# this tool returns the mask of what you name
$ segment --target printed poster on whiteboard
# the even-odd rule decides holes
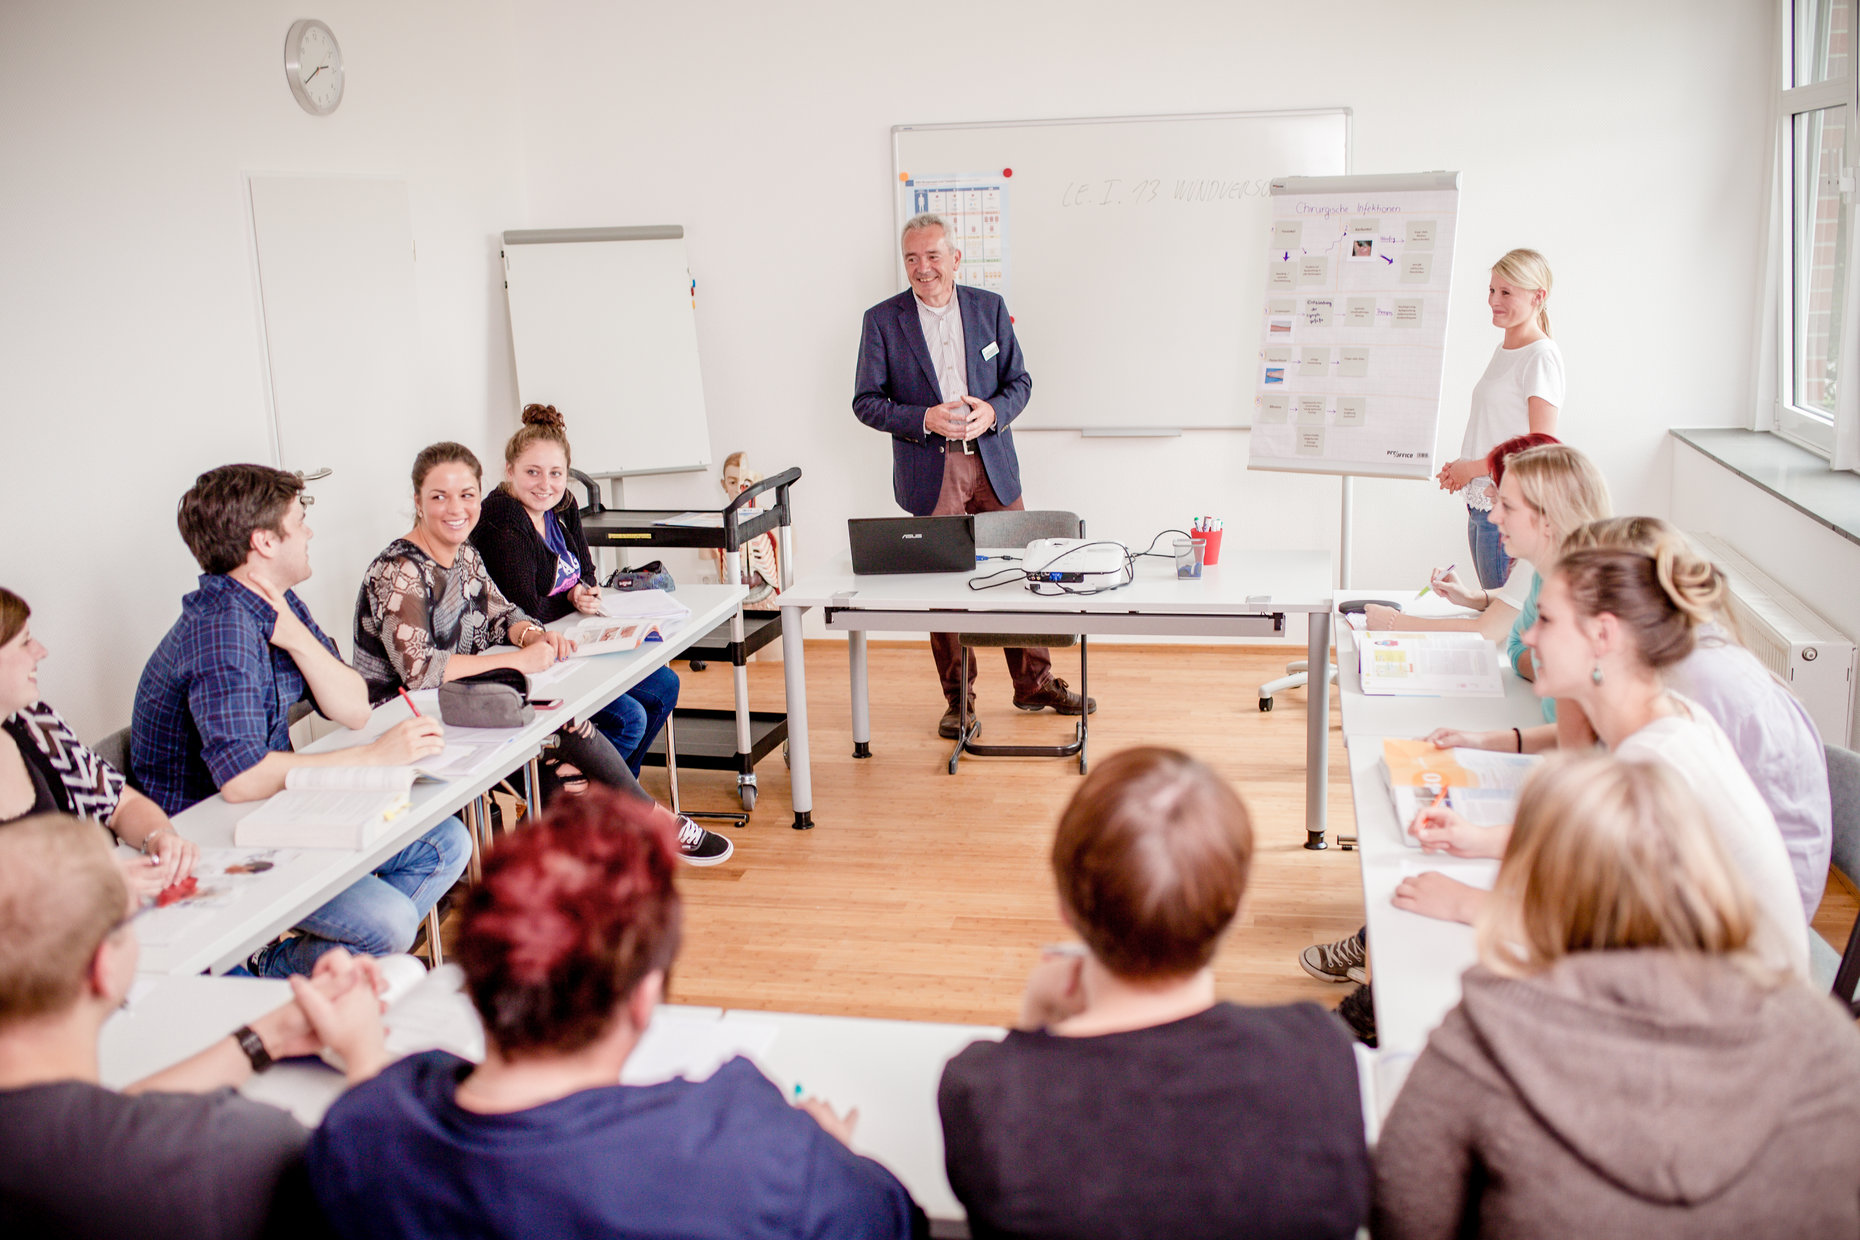
[[[1256,354],[1255,399],[1249,468],[1422,479],[1433,477],[1457,215],[1459,173],[1446,172],[1400,176],[1282,178],[1273,182],[1265,302]]]

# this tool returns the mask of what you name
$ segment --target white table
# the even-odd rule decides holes
[[[1196,579],[1178,579],[1169,556],[1139,558],[1134,582],[1119,589],[1091,595],[1035,596],[1017,581],[988,590],[971,591],[969,574],[853,575],[848,559],[837,572],[804,578],[777,597],[782,609],[794,828],[813,827],[802,616],[809,608],[822,608],[828,630],[849,633],[854,759],[871,757],[866,635],[873,631],[1120,634],[1154,636],[1237,637],[1283,636],[1288,614],[1309,616],[1308,648],[1312,671],[1307,739],[1306,847],[1324,848],[1328,744],[1328,681],[1332,571],[1328,551],[1247,551],[1229,547],[1220,563]]]
[[[1404,842],[1406,824],[1399,822],[1380,766],[1382,737],[1420,737],[1443,725],[1478,731],[1541,724],[1541,707],[1532,687],[1507,667],[1502,674],[1506,694],[1501,698],[1407,698],[1364,695],[1357,670],[1355,632],[1340,624],[1338,647],[1338,672],[1343,732],[1349,758],[1372,967],[1379,1052],[1378,1101],[1384,1112],[1427,1037],[1459,999],[1461,974],[1477,960],[1472,928],[1395,908],[1390,900],[1401,879],[1430,869],[1488,889],[1496,875],[1499,862],[1426,854]],[[1414,592],[1354,590],[1339,597],[1375,597],[1409,603]]]
[[[946,1060],[975,1040],[1000,1040],[1006,1030],[990,1027],[662,1005],[623,1074],[625,1083],[644,1084],[685,1074],[701,1080],[732,1054],[745,1053],[791,1098],[796,1085],[842,1112],[860,1109],[853,1147],[884,1164],[903,1182],[943,1234],[965,1234],[964,1213],[946,1181],[936,1090]],[[105,1025],[100,1045],[101,1082],[117,1089],[187,1058],[291,997],[285,982],[237,978],[162,977]],[[438,1046],[472,1059],[483,1038],[475,1013],[459,988],[458,970],[447,967],[389,1002],[389,1050],[401,1055]],[[345,1087],[340,1073],[316,1061],[290,1061],[248,1081],[241,1092],[289,1110],[307,1125],[315,1125]]]
[[[693,610],[690,619],[661,642],[645,643],[633,651],[568,660],[561,675],[548,677],[540,694],[563,699],[560,709],[536,712],[531,724],[506,732],[482,734],[484,739],[501,739],[501,744],[467,773],[442,783],[420,782],[412,790],[412,807],[369,848],[299,850],[291,861],[241,881],[235,902],[215,912],[210,925],[184,943],[145,947],[141,967],[145,972],[184,974],[230,969],[255,950],[539,755],[545,739],[567,722],[584,720],[685,649],[737,611],[747,592],[742,586],[691,585],[676,593]],[[233,804],[216,795],[179,814],[174,821],[179,832],[203,847],[231,847],[236,823],[264,802]],[[366,743],[409,716],[406,704],[396,697],[376,708],[364,730],[335,732],[306,747],[306,752],[322,752]],[[432,710],[433,695],[415,696]]]

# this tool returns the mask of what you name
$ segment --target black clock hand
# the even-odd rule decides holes
[[[319,73],[328,68],[327,64],[323,65],[319,65],[308,78],[303,79],[305,85],[308,85],[311,80]]]

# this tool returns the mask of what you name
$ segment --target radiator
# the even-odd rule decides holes
[[[1810,713],[1826,743],[1850,747],[1856,654],[1855,643],[1717,536],[1689,532],[1689,536],[1724,574],[1730,587],[1731,611],[1744,645],[1789,686]]]

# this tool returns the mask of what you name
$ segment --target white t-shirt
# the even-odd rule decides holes
[[[1832,810],[1823,741],[1803,704],[1749,650],[1726,640],[1721,630],[1709,625],[1700,628],[1693,654],[1664,673],[1667,686],[1699,704],[1719,724],[1774,817],[1787,849],[1805,914],[1811,919],[1822,897],[1829,870],[1832,840]]]
[[[1751,948],[1770,968],[1793,971],[1800,979],[1808,979],[1808,925],[1783,838],[1770,811],[1722,729],[1701,706],[1671,692],[1666,696],[1680,708],[1677,714],[1660,717],[1621,742],[1614,752],[1621,758],[1658,762],[1676,771],[1698,798],[1733,866],[1742,877],[1757,906],[1757,925]]]
[[[1511,571],[1503,585],[1489,594],[1494,601],[1506,603],[1517,611],[1522,612],[1529,596],[1531,583],[1535,570],[1531,563],[1522,559],[1515,559]]]
[[[1500,344],[1484,374],[1472,390],[1471,411],[1461,451],[1461,459],[1481,459],[1499,444],[1529,432],[1528,399],[1536,396],[1561,409],[1565,399],[1565,375],[1562,354],[1553,340],[1547,337],[1511,351]]]

